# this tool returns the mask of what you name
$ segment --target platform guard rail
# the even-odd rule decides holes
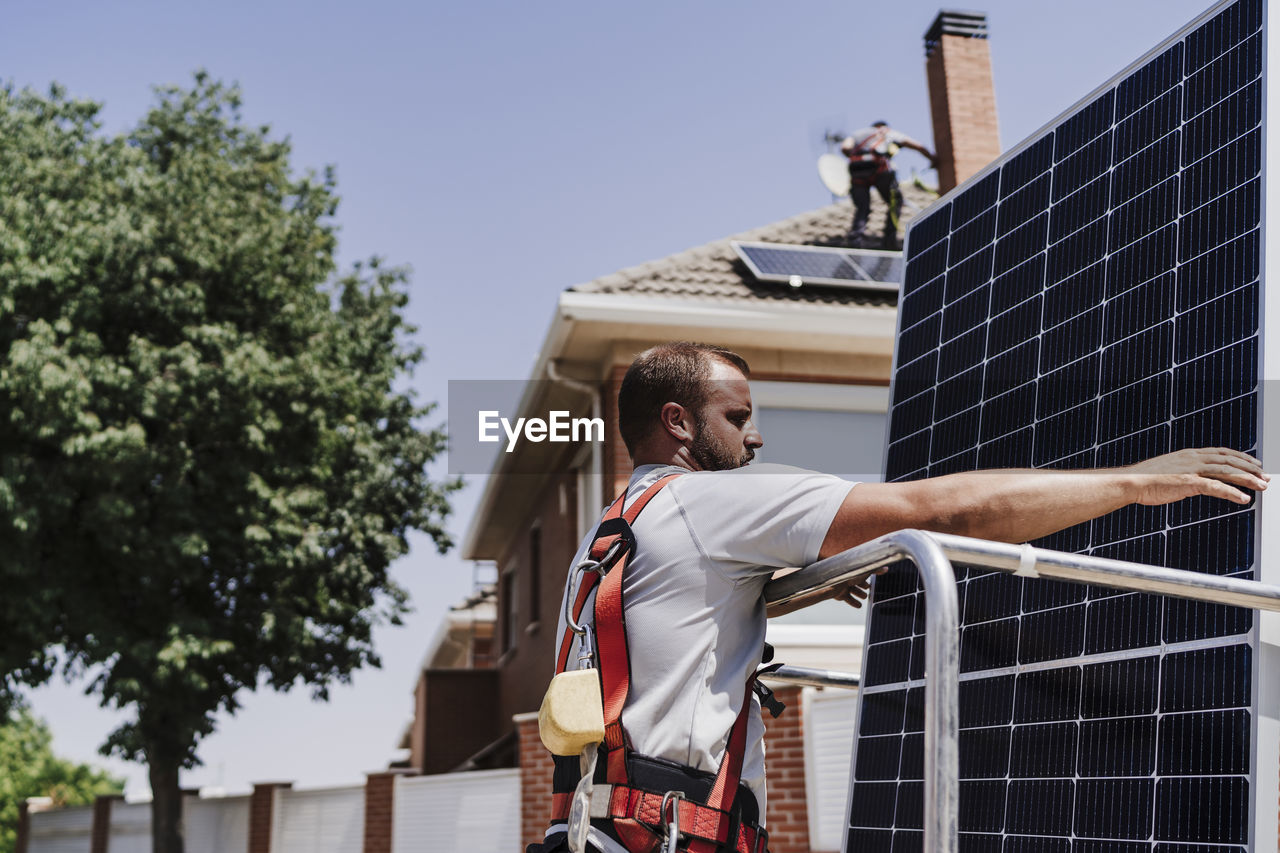
[[[954,564],[1028,577],[1093,585],[1276,612],[1280,612],[1280,586],[1227,577],[963,537],[908,529],[894,532],[769,582],[764,593],[769,604],[806,603],[820,599],[831,587],[864,578],[892,564],[908,559],[917,567],[925,595],[926,621],[923,850],[955,853],[958,843],[959,617]],[[857,677],[818,671],[794,672],[792,682],[852,686]]]

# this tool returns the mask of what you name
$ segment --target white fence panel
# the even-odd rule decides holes
[[[350,788],[304,791],[277,790],[273,812],[271,853],[362,853],[364,830],[364,786]]]
[[[151,803],[130,804],[119,801],[112,801],[110,811],[110,823],[108,839],[108,853],[151,853]]]
[[[30,835],[27,853],[89,853],[94,811],[92,805],[31,813],[29,820]]]
[[[249,808],[250,797],[236,797],[199,799],[189,798],[184,800],[184,848],[187,853],[245,853],[248,847]],[[117,853],[114,848],[108,853]]]
[[[464,851],[471,853],[516,853],[520,848],[520,771],[512,769],[397,778],[395,782],[393,810],[392,853],[418,853],[425,850]]]
[[[806,781],[810,846],[813,851],[837,851],[842,848],[848,801],[848,790],[858,702],[858,691],[838,690],[817,691],[806,688],[803,699]]]

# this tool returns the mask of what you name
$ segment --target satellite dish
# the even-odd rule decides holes
[[[835,196],[844,197],[850,195],[851,183],[848,168],[848,159],[841,155],[832,153],[825,153],[818,158],[817,165],[819,176],[825,187]]]

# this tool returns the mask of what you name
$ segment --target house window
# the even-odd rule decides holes
[[[518,611],[518,591],[517,574],[513,566],[502,574],[500,602],[501,612],[501,635],[502,649],[504,653],[514,648]]]
[[[791,465],[838,475],[856,481],[880,481],[882,477],[889,389],[877,386],[856,386],[763,381],[752,383],[755,423],[764,438],[764,445],[757,453],[757,460]]]

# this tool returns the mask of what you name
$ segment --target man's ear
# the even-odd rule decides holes
[[[660,421],[663,430],[673,438],[681,443],[692,440],[695,436],[695,426],[692,414],[688,409],[679,404],[672,402],[663,404],[660,414]]]

